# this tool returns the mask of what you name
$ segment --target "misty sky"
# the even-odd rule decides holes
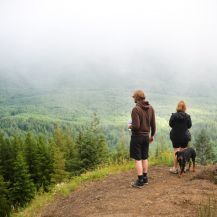
[[[135,73],[141,76],[148,74],[169,74],[178,78],[188,77],[192,79],[196,78],[201,80],[208,79],[212,80],[217,78],[217,0],[140,0],[108,0],[40,0],[0,0],[0,73],[21,74],[31,78],[45,77],[60,78],[64,74],[69,75],[83,73],[118,73],[123,75]]]

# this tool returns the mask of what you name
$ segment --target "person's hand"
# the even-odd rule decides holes
[[[132,127],[132,120],[129,120],[128,123],[128,129],[130,130]]]
[[[149,143],[152,143],[154,141],[154,137],[149,137]]]
[[[128,129],[131,129],[132,125],[131,123],[128,123]]]

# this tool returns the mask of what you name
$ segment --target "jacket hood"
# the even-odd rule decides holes
[[[147,110],[151,107],[151,106],[148,101],[143,100],[143,101],[138,102],[137,105],[141,107],[142,109]]]
[[[177,113],[173,113],[173,115],[174,119],[179,120],[183,120],[187,118],[189,116],[184,112],[175,112]]]

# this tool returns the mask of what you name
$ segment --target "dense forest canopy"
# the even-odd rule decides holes
[[[76,130],[90,120],[95,112],[98,116],[108,138],[111,139],[111,147],[115,146],[115,142],[122,133],[129,137],[129,133],[126,128],[126,124],[130,118],[131,110],[134,104],[131,94],[137,86],[133,86],[133,82],[136,78],[131,82],[132,76],[128,75],[122,77],[114,74],[112,79],[116,79],[119,86],[112,81],[102,76],[94,77],[94,72],[91,77],[97,81],[98,85],[90,83],[88,75],[82,75],[77,82],[77,87],[73,80],[73,76],[54,84],[42,84],[38,81],[38,85],[32,83],[26,78],[22,76],[16,75],[9,77],[9,75],[1,75],[0,98],[0,127],[7,134],[11,136],[16,133],[26,133],[31,131],[37,134],[45,134],[52,135],[56,123],[64,128],[71,128],[76,135]],[[182,99],[186,101],[188,108],[188,112],[191,114],[193,122],[193,133],[202,128],[207,128],[211,137],[216,140],[215,130],[216,130],[216,115],[217,108],[215,92],[216,88],[211,85],[213,81],[207,78],[210,85],[205,83],[193,82],[186,88],[186,82],[181,80],[177,81],[169,80],[170,75],[165,75],[165,79],[157,73],[153,78],[147,76],[150,80],[146,80],[146,73],[142,75],[138,76],[138,82],[142,85],[138,86],[145,90],[148,99],[155,109],[157,118],[158,134],[168,136],[169,130],[168,121],[171,114],[175,109],[177,102]],[[138,75],[135,72],[134,76]],[[101,83],[106,85],[100,85]]]

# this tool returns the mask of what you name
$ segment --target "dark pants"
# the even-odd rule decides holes
[[[173,145],[173,148],[184,148],[188,147],[188,142],[178,142],[172,141]]]
[[[136,160],[144,160],[148,159],[149,155],[149,137],[147,136],[142,135],[134,136],[135,135],[131,136],[130,149],[130,157]]]

